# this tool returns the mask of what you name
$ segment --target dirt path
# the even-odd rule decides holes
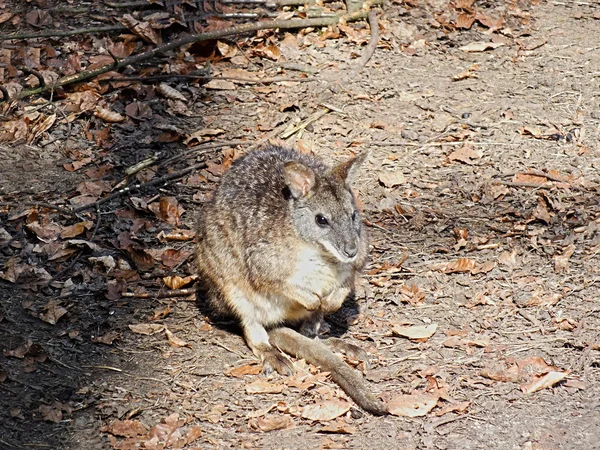
[[[292,114],[304,118],[326,104],[341,108],[344,114],[328,113],[287,144],[310,150],[331,161],[365,149],[373,152],[357,184],[370,227],[372,257],[355,305],[346,307],[330,320],[331,331],[359,343],[374,356],[375,368],[365,373],[374,388],[388,399],[397,394],[438,392],[438,407],[425,417],[372,417],[353,409],[333,422],[335,426],[301,417],[304,406],[344,397],[334,385],[298,362],[299,376],[269,380],[276,393],[253,393],[250,386],[264,387],[252,373],[254,359],[235,329],[210,321],[193,300],[106,298],[102,270],[75,272],[73,279],[86,285],[89,293],[69,296],[65,285],[25,293],[4,280],[0,286],[0,347],[5,351],[19,349],[27,338],[40,345],[48,358],[36,361],[36,350],[27,349],[24,360],[0,355],[0,413],[0,448],[128,449],[143,439],[147,448],[161,448],[146,430],[162,438],[173,432],[200,436],[184,448],[306,449],[310,448],[399,449],[600,449],[600,269],[599,137],[600,24],[591,5],[545,2],[532,8],[529,34],[517,29],[499,48],[469,53],[459,47],[488,38],[472,33],[446,35],[432,27],[421,10],[391,6],[382,20],[382,44],[413,42],[400,48],[379,48],[365,70],[353,75],[347,59],[355,47],[349,40],[332,40],[300,50],[291,38],[279,46],[287,60],[319,68],[314,81],[286,86],[240,87],[233,93],[216,94],[199,106],[206,128],[223,129],[232,140],[262,131],[265,135]],[[200,189],[186,182],[155,194],[173,193],[186,208],[182,226],[193,227],[193,206],[204,200],[219,176],[207,171]],[[67,191],[73,183],[37,162],[32,167],[32,189]],[[53,298],[63,302],[69,313],[55,327],[32,316]],[[393,333],[394,326],[437,324],[437,332],[431,338],[411,341]],[[161,324],[190,346],[170,345],[163,331],[149,335],[131,332],[128,324]],[[129,217],[123,213],[116,219],[107,218],[100,233],[102,243],[115,242]],[[524,393],[536,379],[550,371],[564,378],[560,383],[530,394]],[[127,282],[129,292],[156,285],[161,278],[155,272]],[[14,166],[0,168],[13,175],[4,192],[18,191]],[[4,260],[34,248],[4,248]],[[26,159],[4,147],[0,152],[20,164]],[[179,274],[192,273],[193,266],[182,265]],[[158,230],[146,222],[138,223],[156,235]],[[128,166],[128,154],[117,155]],[[27,371],[27,356],[34,368]]]

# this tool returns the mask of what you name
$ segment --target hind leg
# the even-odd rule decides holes
[[[245,339],[248,345],[255,355],[260,358],[263,366],[262,372],[266,375],[270,375],[274,370],[278,373],[284,375],[292,375],[294,371],[291,361],[279,350],[270,345],[268,334],[264,327],[260,324],[256,322],[245,322],[243,324]]]

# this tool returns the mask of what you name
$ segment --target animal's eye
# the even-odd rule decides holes
[[[317,214],[315,217],[316,222],[319,226],[323,227],[327,227],[329,224],[329,223],[326,217],[321,214]]]

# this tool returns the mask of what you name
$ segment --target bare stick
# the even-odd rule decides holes
[[[195,170],[207,167],[206,166],[206,162],[197,164],[180,171],[172,173],[147,183],[130,186],[124,188],[106,197],[104,197],[95,202],[81,206],[75,209],[76,213],[89,209],[94,208],[113,199],[129,193],[137,192],[137,191],[148,187],[155,186],[167,181],[182,177]]]
[[[90,79],[107,72],[138,63],[187,44],[209,40],[218,39],[227,36],[243,34],[266,29],[289,29],[315,27],[331,25],[344,20],[349,21],[359,20],[367,15],[366,11],[360,11],[351,15],[334,15],[307,19],[273,20],[245,24],[240,26],[182,37],[168,44],[128,58],[121,59],[118,63],[114,63],[92,70],[82,72],[60,78],[56,83],[33,89],[24,90],[14,98],[21,99],[26,97],[43,93],[70,84]]]
[[[65,37],[83,34],[106,32],[126,30],[128,28],[123,25],[115,25],[111,26],[108,26],[92,28],[78,29],[67,31],[61,31],[51,30],[53,31],[23,33],[10,35],[0,35],[0,41],[7,40],[12,40],[29,39],[51,37]]]
[[[127,292],[121,293],[122,297],[129,298],[149,299],[150,298],[168,298],[183,297],[191,295],[197,293],[197,288],[191,288],[170,290],[154,293],[143,293]]]
[[[355,73],[359,73],[366,65],[373,55],[376,49],[379,39],[379,27],[377,14],[376,10],[371,10],[368,14],[368,18],[371,34],[370,41],[363,54],[359,60],[355,69]]]

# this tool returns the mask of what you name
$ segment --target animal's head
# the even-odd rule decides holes
[[[294,226],[301,238],[310,243],[318,245],[333,257],[343,263],[351,263],[357,259],[360,248],[360,244],[363,234],[361,219],[350,184],[367,156],[367,152],[338,165],[324,174],[318,174],[309,167],[296,161],[286,163],[284,167],[284,178],[286,189],[286,194],[290,202],[291,214]]]

